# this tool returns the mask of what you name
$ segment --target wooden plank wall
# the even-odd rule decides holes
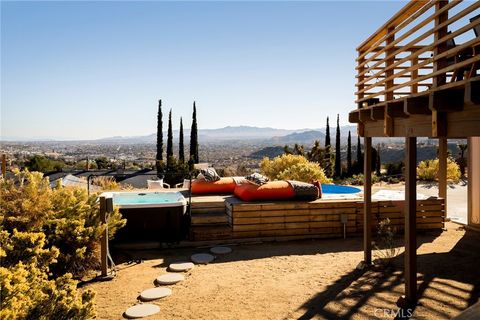
[[[232,203],[226,200],[227,206],[227,213],[230,219],[234,238],[248,238],[289,236],[308,235],[318,235],[328,237],[337,237],[343,234],[343,225],[341,222],[341,214],[347,214],[347,233],[354,233],[356,230],[356,219],[358,207],[357,203],[352,201],[346,202],[280,202],[269,204],[241,203]]]
[[[363,203],[356,201],[328,202],[294,202],[258,203],[244,203],[237,200],[232,201],[226,200],[227,212],[232,230],[232,238],[247,238],[293,236],[308,236],[343,237],[343,227],[341,220],[341,214],[347,214],[346,232],[350,235],[363,233]],[[433,199],[431,200],[417,200],[417,229],[422,230],[441,230],[444,225],[444,199]],[[404,230],[404,201],[373,201],[372,206],[372,229],[375,229],[379,221],[389,218],[393,227],[398,230]]]

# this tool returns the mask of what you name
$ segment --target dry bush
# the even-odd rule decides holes
[[[311,182],[316,180],[322,183],[332,183],[331,179],[327,178],[323,170],[318,163],[308,161],[305,157],[298,155],[286,154],[273,158],[275,159],[264,158],[261,163],[261,169],[262,173],[272,180],[294,180],[306,182]]]
[[[426,160],[420,162],[417,168],[417,175],[418,179],[426,181],[434,181],[438,180],[439,162],[438,158],[433,160]],[[447,180],[452,181],[450,182],[458,183],[460,179],[461,175],[460,169],[457,163],[456,163],[450,159],[447,159]]]

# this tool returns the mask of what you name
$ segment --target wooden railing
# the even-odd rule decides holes
[[[450,1],[444,0],[418,1],[412,0],[400,11],[357,48],[358,53],[357,64],[357,103],[359,108],[369,105],[395,100],[416,93],[437,89],[451,82],[461,81],[476,76],[479,68],[480,52],[480,1]]]

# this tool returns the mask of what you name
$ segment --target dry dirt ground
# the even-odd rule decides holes
[[[186,274],[186,281],[170,286],[174,293],[167,298],[153,302],[161,307],[160,313],[146,319],[368,319],[393,319],[398,311],[396,300],[405,292],[402,280],[403,256],[402,252],[395,260],[393,268],[387,271],[377,268],[361,271],[355,268],[363,256],[361,238],[325,239],[298,241],[242,244],[232,246],[233,252],[207,265],[197,266]],[[464,231],[458,224],[447,223],[447,230],[439,234],[426,234],[419,236],[418,247],[419,306],[414,310],[414,319],[449,319],[477,301],[480,293],[480,234]],[[188,260],[192,253],[207,252],[208,248],[184,248],[130,252],[131,257],[144,258],[142,263],[120,264],[116,279],[108,282],[93,282],[82,287],[97,291],[97,310],[99,319],[122,319],[123,312],[130,306],[134,305],[140,292],[154,286],[154,279],[165,272],[169,263],[179,260]],[[402,238],[398,237],[398,246],[402,245]]]

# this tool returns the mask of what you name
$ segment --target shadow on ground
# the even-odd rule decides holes
[[[433,319],[450,319],[455,314],[474,304],[479,300],[480,290],[480,269],[478,264],[480,260],[480,234],[473,232],[467,232],[451,251],[444,253],[418,254],[418,265],[419,283],[418,292],[419,302],[418,306],[412,309],[401,309],[395,305],[395,301],[386,300],[385,292],[397,292],[399,298],[403,293],[403,254],[396,258],[391,269],[379,269],[373,268],[363,271],[355,270],[344,275],[325,290],[317,294],[307,301],[298,309],[302,314],[296,318],[304,320],[313,318],[330,319],[349,319],[354,315],[369,318],[407,319],[412,317],[419,319],[429,318]],[[435,307],[444,305],[444,309]],[[470,284],[464,287],[460,284]]]

